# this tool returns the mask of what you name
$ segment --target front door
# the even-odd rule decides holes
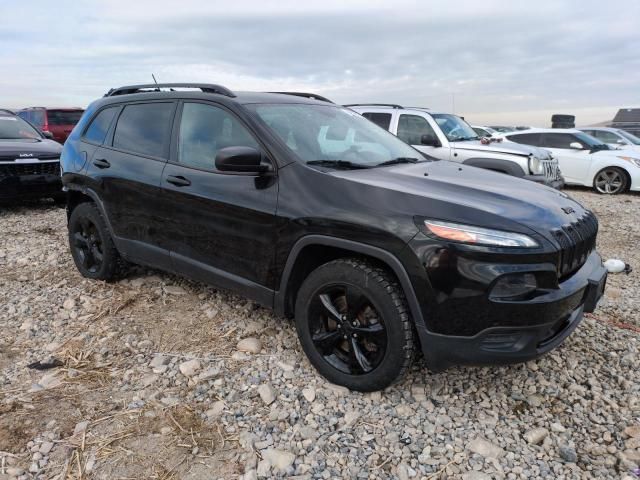
[[[262,303],[270,303],[272,299],[270,290],[275,288],[271,273],[275,256],[277,184],[277,178],[273,172],[267,175],[245,174],[231,174],[215,170],[215,156],[220,149],[233,146],[248,146],[266,152],[246,126],[233,114],[221,106],[209,103],[183,102],[175,130],[177,146],[162,175],[164,222],[163,238],[171,252],[174,269],[196,279],[240,291]]]
[[[400,114],[398,119],[397,132],[398,138],[411,145],[418,150],[438,159],[445,160],[449,160],[451,153],[449,147],[436,146],[441,144],[435,131],[426,118],[418,115],[408,114]],[[424,135],[434,144],[432,145],[426,145],[421,142]]]
[[[553,156],[558,159],[559,167],[567,183],[588,184],[590,180],[589,175],[592,160],[592,156],[588,145],[584,145],[577,137],[570,133],[553,133],[549,132],[542,135],[542,141],[543,147],[551,151]],[[573,148],[571,144],[580,144],[583,148],[581,149]]]

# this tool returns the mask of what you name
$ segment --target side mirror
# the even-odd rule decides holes
[[[236,147],[227,147],[219,150],[216,155],[215,160],[215,165],[218,170],[227,172],[250,173],[263,173],[269,170],[270,166],[262,163],[262,156],[261,152],[251,147],[244,147],[238,146]]]
[[[43,136],[48,139],[52,139],[54,138],[52,133],[49,131],[42,131]]]
[[[584,147],[581,143],[577,142],[571,142],[569,146],[571,149],[582,150],[584,149]]]
[[[618,144],[622,145],[626,145],[626,143],[623,139],[619,139],[615,142]]]
[[[422,145],[427,146],[440,147],[441,145],[440,141],[435,136],[427,135],[426,134],[421,136],[420,143]]]

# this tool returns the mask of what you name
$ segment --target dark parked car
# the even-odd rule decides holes
[[[63,147],[56,142],[49,139],[31,125],[16,115],[7,110],[0,110],[0,201],[13,200],[23,198],[51,197],[60,201],[65,200],[60,177],[60,155]]]
[[[53,139],[62,144],[65,142],[68,136],[83,114],[84,110],[79,108],[56,108],[34,107],[28,107],[17,112],[19,116],[37,127],[43,132],[50,132]]]
[[[87,278],[111,280],[123,273],[125,262],[152,266],[237,291],[284,316],[293,317],[302,346],[311,362],[329,381],[362,391],[384,388],[407,371],[416,349],[421,348],[428,366],[435,371],[457,364],[500,364],[534,359],[560,344],[578,326],[584,312],[593,311],[603,291],[607,274],[595,247],[598,224],[593,214],[563,193],[535,183],[447,161],[429,161],[409,145],[354,112],[326,101],[275,93],[236,93],[217,85],[189,85],[196,91],[177,91],[183,84],[118,87],[90,106],[65,145],[62,159],[64,185],[69,192],[68,223],[70,249],[79,271]]]

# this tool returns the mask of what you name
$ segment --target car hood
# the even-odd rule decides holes
[[[551,158],[550,152],[541,148],[532,146],[514,143],[496,142],[492,142],[489,144],[483,144],[478,140],[469,140],[471,141],[457,142],[452,142],[452,144],[456,149],[483,152],[488,153],[492,152],[525,156],[532,155],[542,160]]]
[[[600,150],[592,153],[598,157],[611,157],[628,156],[640,159],[640,153],[639,149],[636,149],[631,146],[624,146],[618,149],[612,150]]]
[[[586,214],[586,209],[562,192],[530,181],[499,173],[446,161],[435,161],[416,164],[348,171],[335,171],[333,175],[372,186],[397,192],[398,196],[384,195],[379,198],[393,198],[393,206],[400,214],[409,211],[414,215],[529,234],[534,231],[556,245],[550,231],[572,222]]]
[[[45,157],[50,158],[55,156],[59,156],[62,150],[62,145],[52,140],[46,139],[23,140],[19,139],[4,140],[0,139],[0,158],[9,159],[21,158],[20,155],[36,158]]]

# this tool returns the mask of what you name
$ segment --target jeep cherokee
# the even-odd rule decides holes
[[[447,161],[428,161],[421,153],[355,112],[314,96],[270,93],[236,93],[218,85],[166,84],[129,86],[111,90],[106,97],[91,104],[63,147],[63,183],[68,191],[68,234],[72,256],[83,277],[112,281],[123,273],[126,262],[152,266],[238,292],[284,316],[293,317],[300,342],[311,363],[331,382],[366,392],[386,387],[406,373],[418,347],[423,352],[427,366],[436,372],[456,364],[498,364],[531,360],[557,346],[578,326],[584,312],[592,312],[605,287],[606,273],[595,247],[598,222],[592,213],[559,191],[531,182]]]

